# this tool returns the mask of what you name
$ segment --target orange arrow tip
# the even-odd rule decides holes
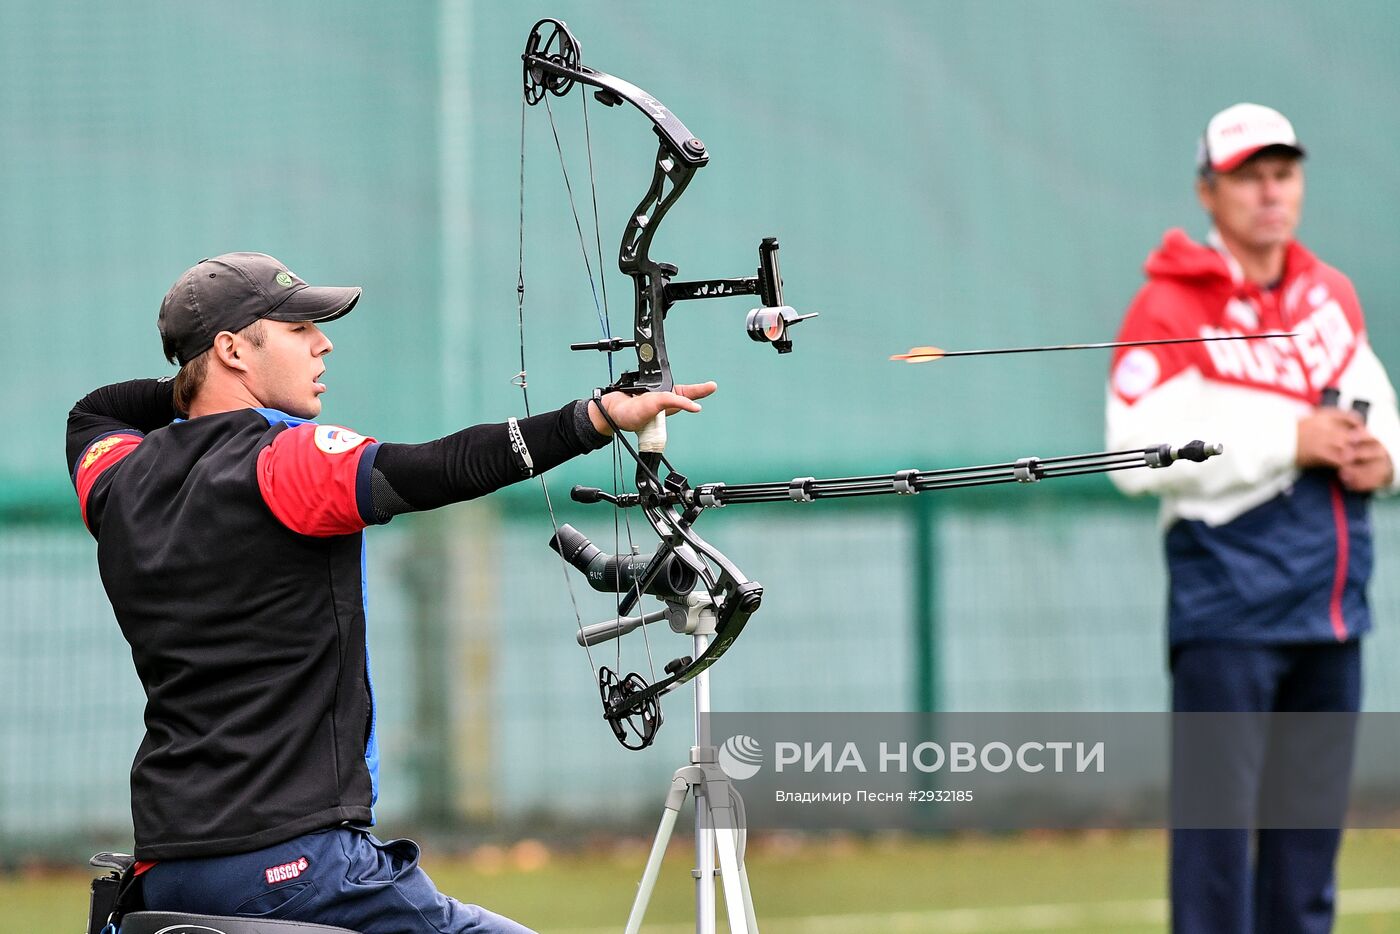
[[[893,361],[904,361],[910,363],[923,363],[935,361],[943,357],[946,353],[941,348],[930,346],[913,347],[908,353],[892,355],[889,359]]]

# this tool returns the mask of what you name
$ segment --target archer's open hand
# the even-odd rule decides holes
[[[699,384],[675,385],[672,392],[647,392],[639,394],[629,394],[615,391],[602,395],[602,403],[613,422],[621,429],[628,431],[636,431],[650,422],[660,412],[670,415],[680,411],[699,412],[702,407],[693,400],[704,398],[713,393],[718,385],[711,381]],[[612,435],[612,429],[608,422],[598,410],[596,402],[589,402],[589,415],[595,429],[605,435]]]

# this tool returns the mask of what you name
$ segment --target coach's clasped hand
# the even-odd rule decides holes
[[[1361,418],[1355,412],[1323,407],[1298,422],[1296,464],[1302,468],[1324,467],[1337,469],[1343,485],[1352,492],[1372,492],[1389,485],[1393,477],[1393,467],[1386,449],[1370,432]]]

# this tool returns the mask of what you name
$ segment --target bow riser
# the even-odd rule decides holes
[[[634,285],[634,337],[639,369],[633,374],[623,374],[616,387],[649,391],[671,391],[673,384],[664,335],[664,321],[673,301],[667,294],[670,277],[678,271],[674,265],[652,261],[649,257],[650,244],[660,222],[686,188],[694,174],[696,168],[676,161],[663,138],[658,154],[651,185],[633,213],[625,229],[619,253],[619,269],[632,278]]]

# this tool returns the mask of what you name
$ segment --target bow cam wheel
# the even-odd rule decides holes
[[[562,97],[571,90],[575,83],[573,78],[551,72],[539,66],[538,61],[542,60],[561,67],[577,70],[580,65],[580,45],[562,21],[546,18],[536,23],[528,37],[524,53],[523,83],[525,100],[530,105],[538,104],[547,92]]]
[[[659,697],[652,696],[630,713],[623,715],[613,715],[615,711],[631,697],[646,690],[649,686],[641,676],[634,672],[623,678],[607,667],[599,669],[599,686],[601,698],[606,712],[605,716],[617,739],[626,749],[639,750],[647,747],[652,743],[663,720]]]

